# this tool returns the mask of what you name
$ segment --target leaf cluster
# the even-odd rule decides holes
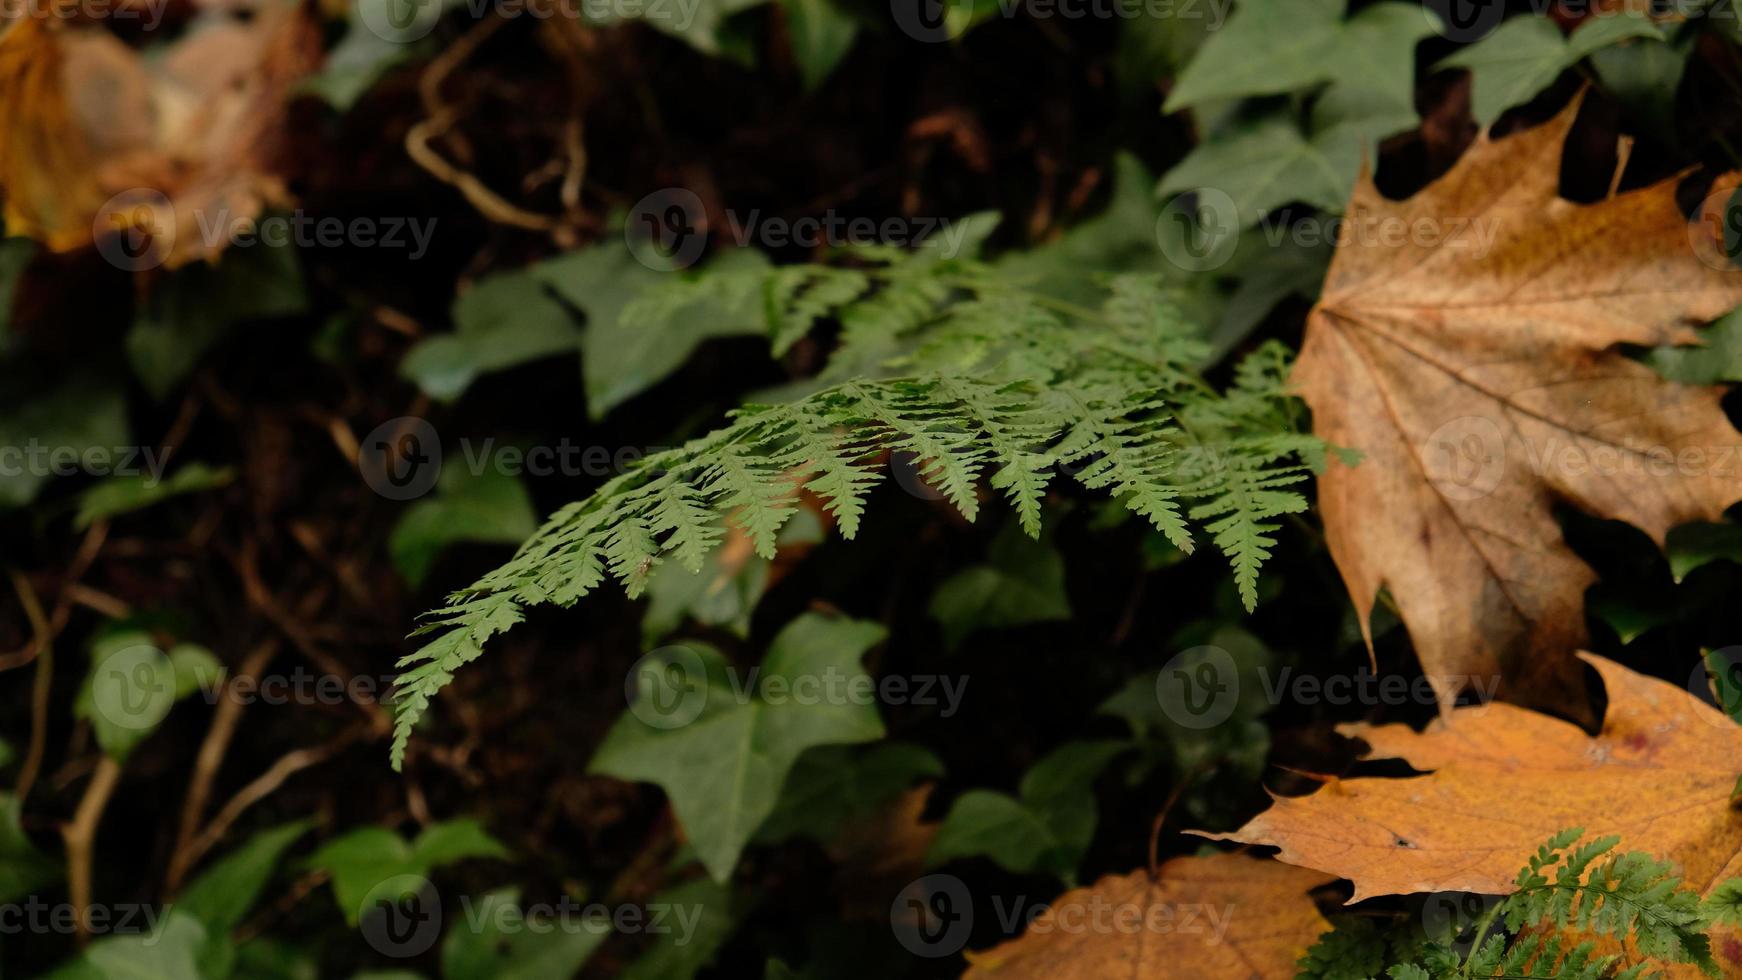
[[[546,603],[568,606],[611,578],[639,596],[656,568],[669,560],[694,574],[733,524],[749,536],[759,556],[772,557],[780,530],[797,512],[799,492],[815,495],[847,539],[856,535],[881,463],[892,453],[913,457],[920,476],[970,521],[980,512],[982,482],[1005,499],[1030,537],[1039,535],[1042,499],[1059,473],[1089,489],[1108,492],[1186,552],[1205,535],[1227,556],[1246,607],[1255,605],[1258,570],[1275,543],[1276,519],[1307,507],[1297,486],[1323,457],[1319,442],[1300,432],[1285,383],[1289,351],[1279,344],[1264,345],[1241,362],[1227,391],[1217,391],[1194,371],[1206,351],[1160,281],[1136,275],[1113,278],[1101,309],[1085,309],[994,281],[973,261],[946,261],[923,249],[915,253],[859,252],[856,266],[799,266],[680,280],[631,304],[624,317],[659,317],[664,307],[689,305],[696,290],[760,291],[769,310],[775,347],[790,344],[825,316],[841,323],[842,337],[823,376],[849,375],[788,403],[745,405],[720,429],[649,457],[549,519],[509,562],[458,593],[422,627],[435,638],[402,661],[393,762],[400,766],[412,728],[456,669],[479,657],[486,641],[520,621],[525,607]]]

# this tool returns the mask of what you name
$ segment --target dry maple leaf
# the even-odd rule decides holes
[[[1291,980],[1297,973],[1296,962],[1329,926],[1307,892],[1334,879],[1305,869],[1242,854],[1176,858],[1163,864],[1152,882],[1146,870],[1104,877],[1092,885],[1065,893],[1031,923],[1022,936],[983,952],[966,954],[971,965],[963,980],[1064,980],[1075,977],[1199,977]]]
[[[1293,380],[1312,409],[1317,435],[1364,454],[1358,465],[1333,462],[1319,480],[1319,499],[1329,547],[1371,640],[1368,617],[1380,588],[1390,589],[1425,671],[1448,702],[1474,678],[1501,680],[1510,699],[1577,712],[1584,701],[1574,654],[1585,638],[1581,597],[1594,574],[1567,548],[1551,511],[1557,501],[1632,524],[1660,543],[1674,524],[1716,517],[1742,494],[1742,440],[1718,405],[1722,389],[1675,386],[1626,356],[1617,346],[1698,342],[1693,326],[1742,303],[1742,272],[1695,247],[1710,230],[1683,217],[1673,180],[1583,205],[1558,197],[1562,145],[1577,112],[1577,101],[1550,123],[1501,140],[1481,136],[1447,174],[1408,200],[1387,201],[1364,175],[1349,202],[1344,233],[1309,324]]]
[[[284,152],[284,111],[296,83],[320,58],[318,31],[299,2],[267,0],[241,11],[196,2],[196,18],[181,38],[144,53],[131,49],[97,21],[31,15],[0,25],[0,191],[8,234],[34,237],[56,251],[71,250],[140,228],[153,234],[156,253],[142,268],[164,261],[172,266],[216,254],[239,223],[256,218],[265,203],[283,203],[287,198],[272,163]]]
[[[1402,725],[1345,725],[1340,730],[1369,744],[1368,758],[1397,758],[1430,773],[1417,777],[1334,780],[1309,796],[1276,799],[1273,806],[1234,833],[1204,836],[1280,847],[1279,860],[1350,879],[1355,885],[1353,901],[1376,895],[1456,890],[1490,894],[1510,893],[1518,869],[1539,843],[1565,828],[1582,827],[1589,836],[1619,834],[1622,850],[1643,851],[1674,864],[1687,885],[1703,893],[1742,872],[1742,813],[1731,803],[1742,761],[1742,727],[1685,690],[1589,653],[1579,655],[1599,671],[1610,699],[1602,729],[1593,737],[1570,723],[1505,703],[1458,708],[1418,733]],[[1728,930],[1715,936],[1714,949],[1730,975],[1742,975],[1742,947]]]

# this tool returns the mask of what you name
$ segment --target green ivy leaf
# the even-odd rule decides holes
[[[758,830],[756,840],[771,843],[800,836],[827,844],[853,819],[874,812],[923,778],[942,778],[944,766],[932,752],[915,744],[890,742],[877,744],[861,752],[849,746],[819,746],[801,754],[786,781],[776,807]]]
[[[1112,759],[1130,747],[1126,741],[1070,741],[1037,762],[1023,777],[1017,798],[992,790],[972,790],[957,798],[941,824],[926,856],[928,867],[958,858],[986,856],[1005,869],[1020,874],[1041,872],[1053,874],[1074,886],[1077,866],[1092,839],[1098,813],[1092,789],[1094,780]]]
[[[427,338],[407,352],[399,372],[432,397],[445,401],[457,399],[478,376],[579,349],[580,332],[569,311],[546,291],[544,280],[535,268],[503,272],[481,279],[454,303],[452,314],[456,329],[453,333]]]
[[[1307,139],[1288,113],[1277,113],[1240,125],[1226,135],[1199,145],[1163,177],[1156,194],[1165,198],[1186,191],[1208,187],[1219,189],[1233,198],[1242,228],[1257,222],[1269,211],[1297,200],[1333,213],[1341,211],[1360,165],[1359,146],[1340,133]]]
[[[718,882],[728,879],[745,844],[774,809],[787,776],[801,753],[812,746],[873,741],[885,733],[875,705],[853,697],[802,697],[802,689],[826,682],[841,692],[872,682],[860,665],[861,656],[885,638],[885,629],[877,623],[806,613],[787,625],[774,639],[756,676],[733,672],[718,651],[698,646],[675,664],[680,674],[678,712],[661,715],[659,704],[669,698],[665,677],[647,669],[637,675],[641,686],[631,712],[620,717],[593,758],[588,770],[625,779],[661,785],[699,858]]]
[[[1695,523],[1672,528],[1666,538],[1665,550],[1673,578],[1679,585],[1691,571],[1713,562],[1722,560],[1742,564],[1742,526],[1729,523]]]
[[[355,927],[373,890],[398,878],[425,878],[432,869],[470,858],[508,859],[510,852],[474,819],[464,818],[431,825],[409,842],[388,828],[362,827],[329,841],[303,862],[305,870],[326,870],[331,877],[335,897],[348,924]]]
[[[18,399],[9,410],[0,411],[0,446],[27,452],[34,445],[46,451],[69,451],[81,457],[89,450],[101,449],[111,454],[108,462],[113,465],[122,462],[113,458],[113,451],[129,443],[125,403],[119,387],[94,372],[82,372],[48,391],[33,395],[12,392]],[[32,501],[52,475],[51,466],[65,466],[65,460],[45,459],[33,462],[27,457],[11,463],[0,476],[0,509],[24,506]]]
[[[90,721],[99,746],[113,759],[124,762],[132,749],[154,732],[176,702],[198,690],[214,691],[223,675],[223,667],[207,649],[193,644],[176,644],[166,653],[158,648],[148,633],[138,630],[120,630],[101,635],[89,646],[91,665],[74,705],[75,716]]]
[[[712,961],[747,911],[746,902],[726,885],[705,879],[699,879],[659,892],[649,903],[671,908],[669,931],[657,934],[649,948],[621,974],[622,980],[690,980]],[[688,933],[680,916],[689,917]]]
[[[631,302],[658,288],[678,286],[699,272],[658,272],[642,264],[619,240],[555,257],[534,267],[531,273],[588,316],[581,343],[589,415],[596,419],[660,381],[681,366],[702,342],[715,337],[763,335],[768,328],[759,293],[742,293],[726,298],[698,293],[683,303],[659,307],[660,315],[651,322],[623,322],[622,314]],[[706,267],[709,275],[746,273],[768,267],[767,259],[753,248],[728,249]]]
[[[542,980],[546,978],[573,977],[610,933],[609,925],[596,929],[584,918],[575,928],[568,923],[540,924],[529,922],[519,904],[520,889],[512,887],[487,893],[466,913],[467,919],[450,929],[441,949],[442,980]]]
[[[14,237],[8,238],[0,237],[0,336],[4,336],[9,329],[11,312],[15,290],[20,278],[37,253],[35,242],[31,239]],[[4,349],[4,341],[0,341],[0,349]]]
[[[234,969],[231,976],[240,980],[320,980],[319,964],[307,944],[262,935],[242,943],[236,947]]]
[[[1641,16],[1603,16],[1590,18],[1565,40],[1552,20],[1524,14],[1504,21],[1492,34],[1441,61],[1437,67],[1463,67],[1472,74],[1472,112],[1478,123],[1486,128],[1506,109],[1529,100],[1553,82],[1564,71],[1601,48],[1633,38],[1664,39],[1660,30],[1648,19]]]
[[[10,793],[0,793],[0,902],[10,902],[29,895],[60,877],[61,865],[35,848],[21,827],[21,802]]]
[[[111,476],[80,494],[79,507],[74,519],[74,529],[82,530],[95,522],[146,508],[171,497],[214,489],[228,485],[236,475],[233,467],[215,468],[198,461],[185,464],[171,477],[159,479],[149,474],[120,474]]]
[[[463,5],[459,0],[442,0],[437,10],[427,10],[411,5],[414,0],[357,0],[346,7],[350,14],[345,33],[328,52],[320,70],[306,77],[298,89],[322,99],[342,113],[348,111],[362,95],[392,69],[429,54],[436,46],[435,39],[419,32],[431,18]],[[402,21],[407,6],[413,14],[403,37],[384,37],[382,33],[393,33],[393,25]]]
[[[436,495],[412,503],[401,516],[390,537],[388,547],[396,568],[415,587],[420,585],[439,553],[451,544],[470,543],[517,545],[532,535],[539,524],[530,496],[518,477],[492,467],[473,474],[454,460],[440,474]]]
[[[971,632],[1070,619],[1071,611],[1065,589],[1065,571],[1062,556],[1049,544],[1028,538],[1014,521],[1001,530],[990,546],[987,563],[963,569],[937,587],[929,607],[931,615],[942,624],[947,646],[953,649]]]
[[[176,908],[198,919],[211,937],[226,937],[244,918],[273,874],[284,852],[309,829],[312,821],[302,820],[261,831],[217,862],[187,886],[176,902]]]
[[[1706,385],[1742,381],[1742,308],[1729,312],[1701,331],[1702,346],[1667,346],[1654,348],[1645,355],[1646,363],[1670,380],[1689,385]],[[1740,194],[1728,204],[1728,214],[1738,214]]]
[[[192,980],[206,976],[200,969],[202,952],[207,948],[207,932],[196,918],[177,909],[171,909],[153,932],[111,936],[96,940],[76,959],[55,970],[46,980]]]
[[[1631,43],[1606,47],[1591,54],[1590,63],[1602,85],[1622,104],[1629,118],[1669,145],[1676,145],[1675,120],[1675,101],[1697,32],[1687,29],[1672,41],[1661,41],[1645,37]]]
[[[1329,67],[1341,54],[1340,39],[1345,0],[1243,0],[1221,30],[1214,32],[1179,77],[1163,108],[1169,113],[1211,100],[1290,92],[1329,80]]]
[[[780,0],[785,13],[793,57],[798,66],[807,90],[814,90],[822,83],[851,48],[858,31],[858,22],[832,0]]]

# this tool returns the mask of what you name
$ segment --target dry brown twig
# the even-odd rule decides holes
[[[259,645],[248,655],[226,684],[196,758],[195,767],[181,810],[176,839],[168,865],[165,882],[166,897],[173,898],[197,856],[191,846],[210,795],[212,785],[239,724],[245,701],[237,695],[238,684],[255,682],[280,649],[281,642],[275,638]]]
[[[491,221],[528,230],[555,234],[566,225],[563,219],[526,210],[505,200],[475,175],[455,165],[436,150],[432,144],[450,132],[459,120],[459,112],[441,97],[440,88],[449,75],[507,22],[505,18],[493,17],[480,22],[431,62],[420,80],[419,87],[427,117],[410,128],[405,137],[405,147],[414,162],[439,180],[456,188],[477,211]]]
[[[88,912],[91,905],[91,875],[94,838],[103,813],[119,781],[121,764],[105,753],[98,763],[75,811],[74,819],[61,829],[66,851],[69,897],[75,913],[75,934],[80,945],[88,944],[90,938]]]
[[[21,804],[28,795],[39,773],[45,749],[48,703],[53,678],[53,656],[51,628],[33,588],[26,577],[16,570],[10,570],[10,575],[14,589],[32,627],[33,638],[28,648],[29,658],[35,660],[37,667],[33,683],[30,732],[29,743],[15,789],[15,797]]]

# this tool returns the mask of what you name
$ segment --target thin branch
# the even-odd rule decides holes
[[[33,634],[30,651],[36,663],[32,694],[29,743],[15,789],[15,795],[20,805],[29,794],[39,774],[45,750],[49,701],[53,676],[53,647],[50,626],[34,590],[26,576],[14,569],[9,571],[14,589],[31,625]]]
[[[99,762],[75,812],[74,819],[62,829],[67,857],[69,894],[75,913],[75,930],[78,941],[82,946],[90,940],[88,915],[91,904],[91,879],[93,843],[98,824],[118,782],[121,771],[120,763],[105,753]]]
[[[214,846],[245,811],[277,790],[290,776],[327,760],[355,741],[364,730],[354,726],[327,743],[286,753],[264,772],[246,785],[222,807],[210,823],[190,839],[187,845],[186,867],[191,868]]]
[[[249,684],[255,683],[266,666],[279,652],[282,643],[275,638],[259,645],[251,652],[225,686],[196,759],[194,772],[181,810],[176,840],[168,866],[165,887],[166,897],[174,898],[195,857],[190,846],[207,805],[213,783],[237,728],[245,702],[236,692],[236,687],[245,678]]]

